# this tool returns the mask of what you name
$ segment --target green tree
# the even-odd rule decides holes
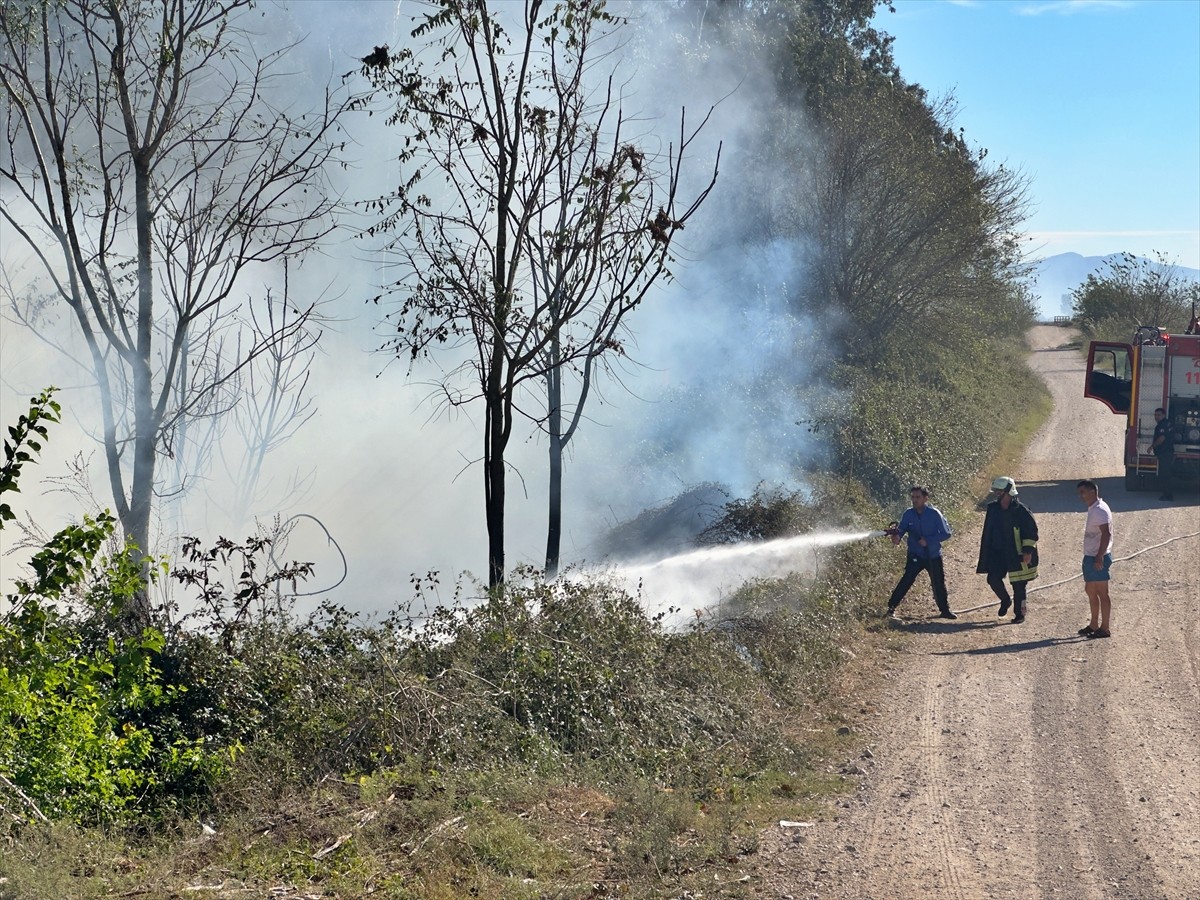
[[[1140,326],[1155,326],[1170,332],[1183,332],[1192,316],[1192,304],[1200,302],[1200,282],[1184,277],[1163,253],[1157,253],[1153,261],[1123,253],[1109,260],[1102,272],[1089,274],[1084,282],[1072,292],[1073,313],[1077,322],[1090,337],[1126,341]]]
[[[1026,270],[1019,238],[1026,209],[1026,178],[972,145],[956,123],[954,98],[938,100],[904,78],[891,53],[892,38],[873,24],[881,4],[863,0],[800,0],[776,3],[729,0],[669,16],[663,4],[653,32],[675,23],[686,71],[660,74],[692,84],[726,76],[737,86],[731,99],[745,118],[738,146],[726,159],[721,184],[732,189],[720,216],[705,221],[701,255],[751,259],[768,247],[767,259],[786,259],[760,277],[744,267],[736,270],[746,282],[722,298],[732,319],[771,277],[790,305],[790,317],[779,313],[776,338],[793,346],[793,358],[811,362],[788,387],[813,438],[779,441],[780,448],[804,448],[793,461],[797,471],[827,466],[861,481],[883,499],[917,478],[951,490],[981,461],[1002,426],[977,414],[980,406],[1031,387],[1019,374],[1023,335],[1035,314],[1021,277]],[[781,389],[763,380],[763,390]]]
[[[817,310],[832,298],[844,316],[842,329],[851,357],[873,353],[871,346],[893,332],[903,339],[942,328],[947,317],[969,317],[978,331],[993,332],[997,318],[1006,327],[1025,304],[1010,288],[1024,270],[1017,231],[1026,211],[1025,178],[1004,165],[989,166],[985,150],[971,150],[961,132],[953,131],[953,102],[930,106],[920,90],[896,90],[870,83],[827,99],[817,115],[818,148],[809,165],[811,191],[802,204],[803,228],[813,237],[809,259],[812,269],[806,305]]]

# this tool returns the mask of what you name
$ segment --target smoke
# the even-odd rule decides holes
[[[790,289],[799,276],[794,249],[781,241],[746,249],[734,259],[707,253],[684,269],[674,287],[639,310],[634,326],[639,336],[636,354],[645,367],[629,395],[609,394],[606,405],[594,413],[598,426],[583,432],[570,476],[591,473],[592,500],[620,522],[699,483],[717,483],[733,497],[748,496],[760,482],[792,487],[801,481],[799,467],[819,453],[808,423],[802,389],[813,379],[819,356],[800,353],[795,336],[808,330],[789,304]],[[721,216],[720,200],[706,215]]]
[[[790,198],[803,186],[779,183],[769,164],[777,144],[805,145],[805,125],[777,93],[768,59],[735,50],[719,53],[706,43],[696,4],[614,5],[631,16],[631,28],[615,62],[626,112],[644,123],[647,141],[677,142],[679,109],[692,127],[716,107],[686,165],[693,191],[708,177],[719,141],[724,146],[718,187],[674,246],[676,279],[655,292],[630,319],[630,364],[590,402],[589,415],[569,450],[564,486],[564,561],[596,560],[597,535],[701,482],[720,484],[733,496],[745,496],[760,482],[799,485],[801,464],[821,457],[808,427],[801,389],[816,382],[827,359],[818,342],[801,351],[796,340],[817,328],[796,316],[793,300],[805,277],[805,247],[767,225],[790,217]],[[297,436],[267,457],[275,493],[255,510],[261,521],[303,513],[315,516],[339,545],[308,519],[300,520],[283,555],[317,563],[312,591],[342,581],[328,599],[356,610],[377,611],[407,600],[409,575],[439,571],[446,586],[461,573],[486,574],[487,542],[483,512],[482,411],[467,407],[447,415],[432,390],[445,361],[418,362],[413,370],[374,351],[381,343],[380,308],[364,302],[394,277],[384,259],[347,237],[306,260],[291,280],[327,297],[330,322],[309,372],[316,413]],[[411,4],[385,1],[353,4],[297,3],[263,19],[263,47],[299,40],[292,86],[298,98],[359,67],[358,59],[383,42],[395,49],[409,40]],[[77,380],[62,397],[69,421],[52,431],[43,464],[25,470],[21,502],[50,531],[84,510],[67,500],[44,497],[47,475],[63,473],[64,461],[85,447],[102,506],[106,483],[87,386]],[[725,556],[709,550],[683,568],[674,563],[640,573],[657,609],[695,596],[705,606],[740,579],[784,571],[814,549],[801,541],[791,548]],[[546,516],[546,447],[538,433],[516,435],[509,446],[508,564],[542,564]],[[384,196],[402,179],[394,136],[379,114],[348,121],[351,139],[347,169],[332,174],[349,199]],[[6,364],[0,394],[5,424],[13,422],[25,399],[50,383],[61,383],[62,358],[51,349],[32,351],[26,335],[6,324],[0,345]],[[229,484],[216,472],[194,473],[199,487],[160,514],[200,537],[244,537],[254,525],[230,520]],[[5,582],[19,574],[13,558],[4,558]],[[280,494],[295,480],[308,485],[304,493]],[[3,550],[12,547],[12,532],[5,529]]]
[[[798,312],[811,248],[796,238],[806,184],[781,179],[778,160],[801,158],[814,144],[804,116],[794,101],[782,96],[761,35],[731,26],[722,47],[707,39],[714,26],[704,4],[633,4],[615,7],[630,17],[633,34],[628,50],[628,105],[659,125],[678,123],[681,108],[692,126],[709,116],[685,171],[684,190],[706,174],[720,144],[721,164],[717,186],[686,232],[677,237],[675,277],[638,309],[631,321],[633,355],[638,364],[620,388],[611,387],[592,411],[593,423],[579,434],[565,488],[581,501],[568,523],[581,556],[589,557],[599,545],[594,536],[700,484],[717,484],[732,497],[747,497],[759,483],[804,488],[804,470],[825,462],[825,449],[814,434],[806,398],[818,391],[833,354],[821,336],[838,325],[833,311],[823,323]],[[804,171],[797,163],[788,172]]]

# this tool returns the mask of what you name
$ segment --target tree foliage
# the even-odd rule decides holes
[[[1124,253],[1108,261],[1103,271],[1090,274],[1072,293],[1074,318],[1091,337],[1127,341],[1136,329],[1144,325],[1158,327],[1170,332],[1183,332],[1191,320],[1194,304],[1200,304],[1200,283],[1182,276],[1177,267],[1159,253],[1154,261],[1137,257],[1130,253]]]
[[[8,427],[7,436],[4,441],[4,461],[0,473],[0,494],[8,492],[19,492],[18,481],[24,463],[29,462],[41,451],[42,443],[48,436],[48,424],[60,422],[61,407],[52,397],[56,389],[52,387],[44,391],[37,397],[31,398],[29,411],[21,415],[16,424]],[[15,516],[8,502],[0,502],[0,528]]]
[[[1024,309],[1013,284],[1022,271],[1017,234],[1025,206],[1023,179],[1005,166],[987,167],[983,151],[971,152],[962,136],[950,129],[950,108],[929,109],[904,90],[885,104],[867,94],[844,98],[820,120],[822,137],[804,216],[807,231],[813,235],[810,277],[803,303],[814,310],[833,300],[842,318],[838,332],[851,359],[869,356],[880,339],[911,340],[936,329],[944,334],[947,317],[970,322],[979,333],[1005,334]]]
[[[115,822],[187,799],[185,784],[206,783],[218,775],[227,758],[183,734],[154,728],[155,713],[187,690],[184,686],[164,686],[156,663],[165,645],[163,633],[151,627],[133,635],[120,628],[124,610],[143,588],[144,557],[130,544],[108,556],[102,552],[116,529],[116,520],[106,511],[60,530],[31,558],[32,580],[18,580],[0,620],[0,792],[15,795],[24,807],[17,819],[31,816],[38,819],[65,818],[82,823]],[[16,472],[6,472],[8,490],[16,490]],[[59,410],[46,391],[38,400]]]
[[[889,5],[868,0],[797,0],[783,4],[730,0],[680,10],[662,4],[645,51],[650,63],[660,28],[678,28],[683,71],[660,72],[656,79],[697,84],[723,77],[734,83],[743,137],[726,156],[721,215],[705,222],[698,252],[735,284],[723,295],[724,313],[732,322],[764,292],[784,295],[771,340],[787,342],[803,376],[787,386],[755,385],[792,394],[796,435],[777,442],[801,482],[827,469],[862,480],[881,501],[914,480],[935,481],[942,490],[959,484],[967,466],[981,463],[998,434],[996,422],[977,413],[992,395],[1019,397],[1038,388],[1020,374],[1023,332],[1034,320],[1020,239],[1027,201],[1025,176],[976,147],[956,122],[954,97],[937,98],[903,76],[891,53],[892,39],[874,14]],[[766,258],[760,274],[738,261]]]

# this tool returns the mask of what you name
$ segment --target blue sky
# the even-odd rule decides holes
[[[905,79],[919,83],[935,97],[952,91],[960,104],[957,121],[972,144],[988,148],[990,161],[1003,161],[1031,176],[1030,250],[1035,257],[1073,251],[1089,256],[1127,250],[1145,256],[1159,250],[1181,265],[1200,269],[1200,0],[894,0],[895,14],[880,9],[875,25],[895,37],[894,53]]]

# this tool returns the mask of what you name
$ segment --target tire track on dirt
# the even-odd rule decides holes
[[[943,724],[945,720],[942,690],[948,679],[949,663],[945,657],[934,659],[925,688],[925,703],[921,726],[922,743],[931,748],[925,791],[928,811],[928,827],[933,831],[938,857],[935,863],[939,868],[932,871],[933,881],[941,884],[944,896],[953,900],[965,900],[963,877],[956,842],[946,819],[953,819],[944,788],[945,779],[955,777],[946,765],[946,747],[942,737],[951,730]]]

